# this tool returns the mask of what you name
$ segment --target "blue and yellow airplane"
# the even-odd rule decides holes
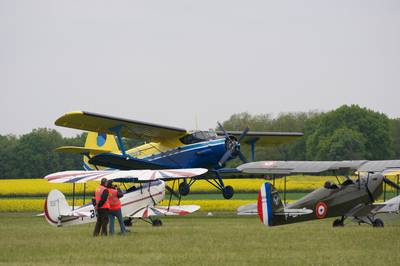
[[[84,169],[89,170],[109,168],[125,170],[138,169],[166,169],[189,168],[205,168],[209,169],[208,173],[202,176],[194,178],[188,181],[184,180],[179,185],[179,194],[186,195],[190,192],[190,187],[196,180],[205,179],[221,191],[224,197],[228,199],[232,197],[234,192],[232,187],[224,185],[223,178],[245,178],[254,177],[235,168],[224,168],[226,161],[239,157],[243,162],[248,162],[240,150],[241,142],[251,146],[251,157],[254,162],[255,144],[270,146],[283,144],[300,138],[304,134],[295,132],[251,132],[247,127],[243,132],[235,131],[225,131],[219,123],[222,131],[194,131],[190,132],[185,129],[131,120],[83,111],[67,113],[56,120],[55,125],[88,131],[85,147],[79,147],[67,146],[56,149],[62,152],[79,153],[84,155]],[[128,138],[148,141],[144,144],[127,150],[122,138]]]

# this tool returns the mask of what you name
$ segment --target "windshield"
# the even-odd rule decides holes
[[[217,134],[212,130],[208,131],[196,131],[181,138],[180,137],[180,141],[184,144],[191,144],[200,142],[205,141],[212,140],[217,138]]]

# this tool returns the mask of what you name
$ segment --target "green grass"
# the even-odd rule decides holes
[[[120,236],[97,238],[92,237],[93,224],[61,228],[53,228],[45,222],[43,217],[35,217],[31,214],[23,213],[2,213],[0,217],[0,265],[30,265],[34,264],[49,265],[61,264],[80,265],[110,264],[141,265],[398,265],[400,257],[398,250],[400,246],[400,223],[399,219],[386,222],[385,228],[372,228],[366,225],[349,224],[342,228],[331,228],[332,219],[270,228],[263,226],[256,217],[239,217],[235,215],[218,213],[211,217],[206,217],[204,213],[183,217],[173,217],[163,218],[164,225],[156,229],[142,222],[137,222],[128,236]]]

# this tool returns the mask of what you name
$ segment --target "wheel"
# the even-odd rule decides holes
[[[378,218],[376,218],[372,223],[373,227],[384,227],[384,224],[382,220]]]
[[[152,221],[152,225],[155,226],[162,226],[162,221],[159,219],[155,219],[153,220]]]
[[[223,192],[222,190],[223,196],[226,199],[231,199],[233,197],[234,191],[232,186],[226,186],[225,188],[224,186]]]
[[[343,227],[344,225],[343,221],[340,219],[336,219],[335,221],[334,219],[333,226],[334,227]]]
[[[132,220],[133,219],[129,218],[125,220],[124,219],[124,224],[125,226],[130,227],[132,226]]]
[[[184,196],[188,195],[190,191],[190,187],[189,184],[185,183],[187,182],[183,182],[179,184],[179,190],[178,188],[180,195]]]

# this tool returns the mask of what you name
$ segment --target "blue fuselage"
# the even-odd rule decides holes
[[[179,147],[163,152],[155,154],[146,157],[140,158],[149,162],[167,166],[170,168],[202,168],[215,169],[220,168],[218,162],[226,151],[225,144],[225,138],[222,138],[213,140],[200,142]]]

